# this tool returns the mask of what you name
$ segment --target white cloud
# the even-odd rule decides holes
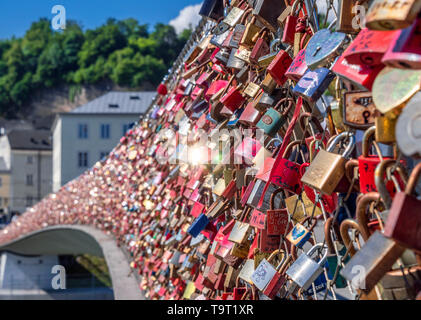
[[[178,16],[174,19],[169,22],[170,25],[174,27],[177,33],[181,33],[183,30],[190,27],[190,25],[194,28],[200,21],[201,20],[201,16],[199,14],[200,9],[202,5],[201,3],[196,5],[191,5],[186,7],[180,11]]]

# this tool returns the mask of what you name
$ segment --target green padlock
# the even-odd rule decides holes
[[[275,107],[268,109],[257,124],[257,128],[262,129],[266,135],[271,136],[269,137],[274,137],[285,123],[286,123],[288,114],[292,108],[294,101],[288,98],[284,98],[277,103]],[[282,108],[283,109],[282,113],[278,110]]]

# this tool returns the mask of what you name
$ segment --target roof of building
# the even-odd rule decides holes
[[[52,150],[51,133],[49,130],[13,130],[7,135],[8,137],[9,143],[12,150]]]
[[[71,111],[70,114],[144,114],[148,109],[156,93],[155,91],[143,92],[120,92],[112,91],[83,105]]]

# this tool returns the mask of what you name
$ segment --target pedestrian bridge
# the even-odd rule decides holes
[[[115,240],[101,231],[89,226],[67,225],[57,225],[59,226],[50,227],[27,234],[10,242],[0,245],[0,251],[7,251],[18,254],[25,255],[69,255],[90,254],[105,258],[110,273],[115,299],[120,300],[138,300],[145,299],[138,286],[138,282],[133,272],[131,271],[128,259],[124,253],[116,244]]]

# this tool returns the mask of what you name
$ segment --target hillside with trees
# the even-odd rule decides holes
[[[69,89],[69,96],[73,95],[83,86],[110,83],[120,87],[131,89],[156,86],[164,76],[190,36],[191,30],[186,30],[178,36],[172,26],[161,24],[156,24],[151,32],[147,25],[139,24],[137,20],[131,19],[122,20],[108,19],[105,24],[93,30],[85,30],[76,22],[67,22],[66,30],[58,32],[52,30],[48,19],[41,19],[33,23],[23,38],[15,38],[0,41],[0,116],[8,118],[19,117],[23,114],[30,114],[30,110],[26,110],[30,104],[32,98],[39,92],[65,86]]]

